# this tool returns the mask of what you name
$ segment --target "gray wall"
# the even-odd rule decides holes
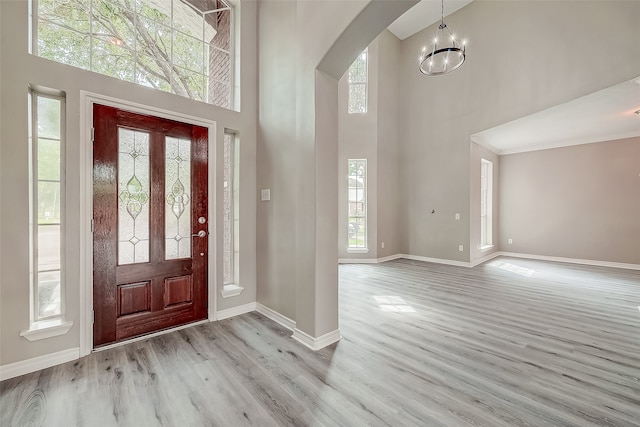
[[[436,77],[425,77],[417,71],[417,54],[433,35],[434,26],[403,41],[400,60],[402,157],[402,182],[411,187],[405,197],[406,240],[408,253],[421,256],[470,262],[469,245],[479,237],[471,236],[470,223],[472,192],[479,191],[479,185],[471,187],[469,146],[471,134],[633,78],[640,74],[640,2],[536,1],[490,1],[476,0],[446,19],[447,25],[468,41],[467,63],[452,74]],[[593,52],[607,52],[607,60],[593,61]],[[464,221],[455,221],[454,215],[459,211]],[[465,245],[465,252],[457,252],[460,244]]]
[[[260,90],[257,176],[259,189],[271,189],[271,201],[258,201],[257,216],[258,288],[257,301],[291,319],[295,319],[296,278],[295,262],[280,262],[282,258],[293,260],[296,255],[295,237],[296,217],[296,193],[295,176],[297,159],[296,140],[296,102],[295,85],[296,75],[296,41],[293,36],[296,26],[296,2],[259,2],[258,61]]]
[[[387,29],[378,38],[378,48],[379,52],[378,67],[378,100],[378,175],[377,179],[378,193],[377,205],[378,209],[377,223],[377,257],[380,258],[400,253],[407,253],[401,233],[401,216],[406,206],[402,203],[402,195],[405,188],[400,179],[401,164],[400,159],[400,116],[399,111],[402,100],[400,96],[400,59],[401,41]],[[380,247],[383,241],[386,247]]]
[[[28,54],[28,1],[2,1],[0,5],[1,14],[0,37],[2,41],[0,77],[2,121],[0,134],[2,155],[0,172],[2,201],[0,206],[1,262],[3,267],[0,277],[0,364],[3,365],[79,346],[80,304],[80,276],[81,224],[89,222],[90,218],[80,218],[79,208],[84,201],[80,193],[80,145],[84,143],[80,135],[80,91],[84,90],[205,119],[215,120],[219,126],[217,133],[221,136],[223,128],[238,130],[241,141],[241,198],[240,203],[241,239],[240,284],[246,288],[241,296],[223,301],[218,295],[219,309],[254,301],[256,293],[255,264],[255,198],[256,90],[257,80],[255,67],[244,67],[240,77],[242,89],[242,112],[238,113],[136,85],[50,61]],[[68,334],[31,343],[18,334],[29,327],[29,202],[27,100],[28,83],[65,91],[67,112],[66,119],[66,232],[64,236],[66,280],[66,317],[75,323]],[[242,5],[241,55],[245,63],[256,62],[256,5],[251,1]],[[217,174],[217,186],[221,188],[222,143],[210,156],[210,171]],[[222,290],[221,247],[219,242],[215,259],[210,259],[210,267],[216,270],[218,291]],[[216,215],[221,218],[221,192],[216,192]]]
[[[295,320],[297,329],[313,337],[336,332],[338,327],[337,272],[338,248],[338,113],[338,80],[358,53],[395,19],[413,4],[415,0],[322,2],[310,1],[288,2],[264,0],[259,2],[260,50],[260,71],[266,74],[260,88],[258,188],[272,188],[272,202],[260,204],[258,215],[258,267],[259,286],[258,302]],[[293,210],[294,226],[276,216],[285,209]],[[292,50],[284,49],[277,43],[287,37],[294,42]],[[284,161],[279,158],[287,151],[293,152],[292,158]],[[295,67],[295,75],[289,74],[282,65]],[[280,234],[293,234],[292,238],[282,238]],[[280,23],[280,12],[285,19]],[[286,277],[294,271],[295,277]]]
[[[299,329],[314,337],[337,330],[337,202],[337,80],[315,69],[350,22],[367,6],[367,1],[331,3],[275,1],[259,1],[259,60],[260,74],[259,97],[260,101],[259,128],[258,188],[271,188],[271,202],[259,202],[257,222],[258,272],[258,302],[294,320]]]
[[[368,46],[368,86],[367,113],[348,114],[348,71],[339,79],[338,90],[338,110],[339,162],[338,173],[339,181],[338,196],[339,220],[338,235],[338,250],[339,258],[359,259],[377,259],[378,199],[378,170],[379,166],[378,151],[378,137],[379,79],[379,37]],[[367,159],[367,233],[368,253],[351,253],[347,252],[348,237],[347,233],[348,227],[347,160],[351,158]]]
[[[346,72],[340,79],[338,88],[339,170],[338,204],[339,208],[338,246],[340,259],[373,259],[403,253],[402,237],[399,231],[401,213],[403,209],[399,173],[400,140],[399,129],[399,61],[401,41],[386,29],[368,47],[368,110],[366,114],[351,114],[347,113],[348,95],[348,80]],[[368,253],[351,253],[347,251],[347,223],[348,218],[347,195],[347,162],[348,158],[367,158],[367,205]],[[384,241],[385,247],[380,247]]]
[[[640,264],[640,137],[634,138],[502,156],[500,174],[500,246],[503,251],[540,255],[625,263]],[[509,238],[513,239],[513,244],[506,243]]]

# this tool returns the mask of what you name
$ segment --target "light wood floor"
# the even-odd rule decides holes
[[[0,392],[1,426],[17,426],[317,426],[640,426],[640,272],[505,258],[499,258],[472,269],[401,260],[375,265],[340,265],[341,342],[314,353],[291,339],[289,331],[256,313],[191,328],[90,355],[81,360],[2,382]]]

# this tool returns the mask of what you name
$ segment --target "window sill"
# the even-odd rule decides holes
[[[20,333],[20,335],[29,341],[35,341],[67,334],[73,325],[73,322],[65,320],[61,318],[59,319],[47,320],[35,322],[31,324],[31,328]]]
[[[491,249],[494,248],[494,245],[484,245],[486,246],[481,246],[480,249],[482,251],[486,251]]]
[[[244,289],[243,287],[233,284],[226,284],[228,285],[224,285],[223,289],[221,292],[221,294],[223,298],[227,298],[240,295]]]
[[[367,248],[347,248],[347,253],[365,253],[365,254],[369,252],[369,249]]]

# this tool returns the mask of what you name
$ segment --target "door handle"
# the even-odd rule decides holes
[[[206,237],[207,233],[206,231],[202,230],[200,230],[197,234],[193,234],[192,237],[198,237],[202,238]]]

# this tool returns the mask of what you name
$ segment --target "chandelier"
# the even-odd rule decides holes
[[[426,46],[422,49],[419,59],[419,68],[422,73],[426,75],[438,75],[450,73],[460,67],[465,62],[465,55],[466,47],[464,41],[461,47],[450,28],[444,23],[444,0],[442,0],[441,17],[441,21],[439,26],[435,33],[433,44],[428,50]]]

